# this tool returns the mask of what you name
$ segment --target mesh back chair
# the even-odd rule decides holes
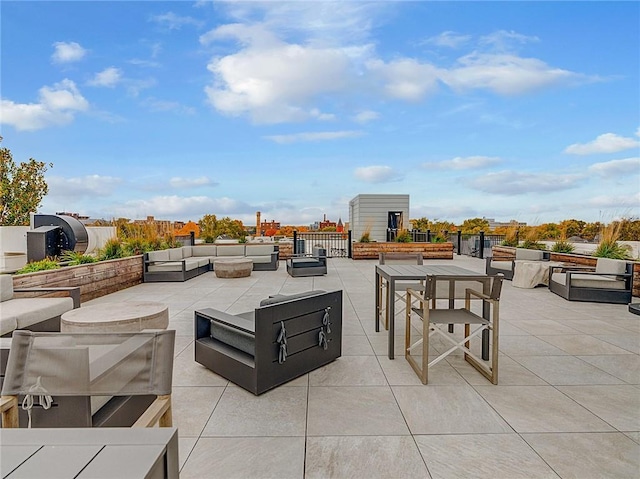
[[[18,427],[18,407],[27,410],[28,426],[39,427],[94,427],[94,417],[101,409],[109,409],[110,402],[125,397],[151,396],[153,402],[144,410],[135,416],[128,426],[147,427],[157,424],[168,427],[172,425],[171,404],[171,395],[175,330],[153,330],[131,333],[40,333],[17,330],[13,334],[2,390],[2,413],[3,427]],[[81,406],[76,403],[71,409],[62,406],[72,398],[82,399]]]
[[[463,350],[464,359],[494,384],[498,384],[498,361],[499,305],[503,276],[500,274],[492,277],[491,291],[488,296],[471,288],[466,288],[464,308],[454,309],[435,309],[435,303],[437,295],[436,281],[433,276],[427,276],[423,293],[411,289],[407,291],[406,310],[405,357],[424,384],[428,384],[428,370],[447,356],[457,350]],[[478,356],[477,351],[481,341],[479,337],[485,329],[491,331],[490,346],[490,361],[485,361]],[[450,347],[434,359],[429,360],[429,343],[431,338],[438,336]],[[471,311],[471,298],[482,299],[482,311],[485,304],[489,305],[488,319],[482,316]],[[465,325],[463,339],[455,336],[444,327],[453,324]],[[412,337],[412,316],[421,321],[421,335],[414,341]],[[413,301],[417,301],[420,307],[412,307]]]
[[[379,265],[400,264],[423,265],[423,257],[421,253],[379,253]],[[423,291],[423,283],[414,281],[398,281],[396,284],[396,296],[394,300],[396,301],[395,316],[401,315],[404,311],[404,306],[407,289],[413,289],[419,291]],[[382,284],[379,285],[379,291],[385,291],[386,299],[385,305],[389,304],[389,290],[381,278]],[[387,307],[380,311],[383,316],[383,323],[387,331],[389,321]]]

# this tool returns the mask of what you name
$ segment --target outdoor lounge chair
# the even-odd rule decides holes
[[[209,308],[195,312],[195,361],[256,395],[280,385],[331,362],[341,355],[342,321],[342,291],[326,292],[320,290],[290,295],[278,295],[263,300],[255,311],[234,315]]]
[[[2,415],[3,427],[96,427],[108,426],[125,427],[171,426],[171,394],[175,330],[150,330],[134,333],[46,333],[17,330],[13,334],[2,390]]]
[[[453,309],[435,309],[435,301],[437,297],[436,281],[433,276],[427,276],[423,293],[411,289],[407,290],[406,312],[405,357],[420,379],[423,384],[428,384],[429,369],[456,350],[463,350],[465,360],[469,363],[493,384],[498,384],[499,302],[503,279],[502,274],[493,277],[490,294],[486,295],[470,288],[465,289],[465,303],[463,308]],[[479,337],[486,330],[491,331],[490,340],[490,361],[483,361],[476,350],[481,347]],[[439,337],[451,347],[431,361],[429,357],[431,337]],[[483,300],[482,311],[487,303],[490,309],[490,319],[471,311],[471,298]],[[453,324],[464,325],[464,337],[460,339],[444,328]],[[413,342],[412,337],[416,327],[421,331],[420,336]],[[412,327],[412,317],[417,317],[421,325]],[[412,307],[412,301],[419,301],[419,307]]]
[[[598,257],[595,269],[590,271],[586,269],[571,269],[571,267],[551,266],[549,284],[550,291],[570,301],[581,301],[626,304],[630,303],[632,296],[633,264],[625,261]]]
[[[318,247],[314,247],[311,256],[300,255],[287,259],[286,264],[288,274],[293,277],[310,276],[321,276],[327,273],[327,256],[326,249]]]
[[[486,258],[485,271],[487,275],[494,275],[500,273],[504,274],[504,279],[512,281],[517,261],[549,261],[550,256],[549,252],[538,250],[522,248],[516,248],[514,259],[495,259],[491,256]]]

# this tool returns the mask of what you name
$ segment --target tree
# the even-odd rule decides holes
[[[426,231],[430,228],[431,222],[428,218],[424,217],[417,219],[410,219],[410,225],[411,223],[413,229],[421,231]]]
[[[482,231],[489,232],[489,223],[487,219],[481,218],[466,219],[461,226],[462,234],[476,234]]]
[[[1,164],[0,169],[0,226],[24,226],[30,224],[30,214],[36,212],[43,198],[48,192],[48,186],[44,178],[44,174],[47,170],[47,165],[32,158],[27,163],[22,163],[18,166],[14,163],[11,151],[4,147],[0,149]],[[53,163],[49,163],[48,167],[53,167]]]
[[[240,220],[232,220],[231,218],[227,217],[218,220],[216,215],[206,215],[199,220],[200,232],[200,236],[208,243],[212,243],[220,236],[225,235],[234,238],[241,239],[245,237],[246,233],[243,224]]]

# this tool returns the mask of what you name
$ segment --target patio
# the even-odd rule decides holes
[[[403,357],[404,321],[396,321],[396,360],[388,360],[386,331],[374,332],[374,261],[331,258],[327,276],[292,278],[283,266],[276,271],[254,271],[249,278],[219,279],[212,271],[182,283],[144,283],[83,304],[129,301],[160,301],[169,305],[169,328],[177,330],[173,386],[174,426],[179,427],[181,478],[426,478],[495,477],[499,478],[588,477],[627,478],[640,476],[640,317],[629,313],[626,305],[569,302],[549,292],[547,288],[517,289],[506,280],[500,303],[500,385],[493,386],[459,356],[450,356],[430,371],[429,385],[422,385]],[[233,313],[251,310],[269,294],[298,292],[313,289],[344,290],[343,356],[329,365],[257,397],[228,382],[194,361],[194,310],[211,307]],[[450,263],[482,273],[485,261],[457,255]],[[445,260],[428,260],[424,263],[441,263]]]

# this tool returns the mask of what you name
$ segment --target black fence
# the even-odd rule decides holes
[[[352,257],[351,252],[351,231],[342,233],[336,232],[300,232],[294,231],[293,238],[294,246],[293,250],[294,254],[311,254],[313,247],[318,246],[325,249],[328,257]]]

